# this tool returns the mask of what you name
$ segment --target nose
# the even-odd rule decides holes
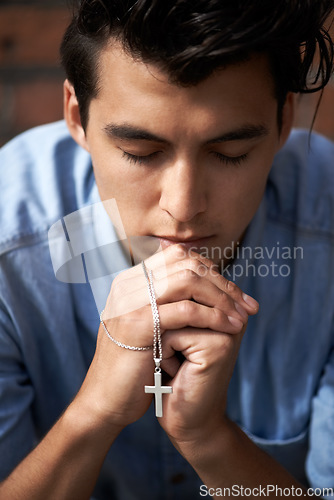
[[[188,222],[200,213],[205,212],[207,207],[207,189],[206,182],[199,168],[192,162],[183,160],[178,162],[166,169],[161,179],[161,183],[160,208],[168,213],[176,220],[180,222]]]

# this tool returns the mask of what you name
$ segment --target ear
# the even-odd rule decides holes
[[[89,152],[89,147],[86,139],[86,135],[81,123],[78,103],[73,85],[66,79],[63,86],[64,94],[64,117],[71,135],[74,140],[81,146]]]
[[[283,147],[283,146],[288,138],[292,128],[294,122],[295,110],[295,95],[291,91],[287,95],[286,100],[283,107],[282,114],[282,124],[280,134],[279,148]]]

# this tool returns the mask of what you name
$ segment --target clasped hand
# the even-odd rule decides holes
[[[160,423],[175,443],[180,439],[195,439],[196,435],[218,425],[224,415],[228,387],[249,315],[255,314],[258,309],[257,302],[244,294],[237,286],[220,275],[211,261],[195,253],[186,252],[182,245],[173,245],[146,260],[147,269],[152,268],[161,324],[163,357],[162,368],[170,379],[167,383],[173,387],[173,394],[162,397],[164,416],[160,419]],[[146,412],[153,397],[144,393],[144,386],[152,384],[154,367],[152,351],[128,351],[113,344],[100,327],[95,355],[81,390],[83,396],[94,400],[94,408],[99,417],[120,429],[137,420]],[[113,337],[122,343],[137,346],[145,346],[153,343],[153,323],[146,282],[141,266],[139,265],[121,273],[114,281],[106,304],[104,317],[109,331]]]

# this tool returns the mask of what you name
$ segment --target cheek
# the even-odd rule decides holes
[[[218,184],[220,184],[216,192],[224,193],[224,197],[235,203],[239,203],[247,200],[248,202],[262,196],[270,169],[264,165],[256,165],[248,164],[239,166],[228,175],[224,175]]]
[[[242,192],[240,195],[240,199],[243,205],[245,211],[247,211],[247,216],[251,219],[255,213],[263,197],[266,185],[269,169],[260,169],[259,171],[255,171],[252,175],[248,177],[247,181],[242,187]]]
[[[266,184],[267,178],[270,168],[264,165],[249,165],[240,166],[238,171],[233,172],[229,178],[225,178],[220,184],[219,188],[216,192],[216,213],[225,219],[225,224],[228,224],[237,231],[243,231],[250,222],[258,208],[263,196]]]
[[[118,158],[111,154],[107,158],[100,155],[92,155],[92,163],[96,182],[100,195],[103,200],[111,198],[123,198],[129,190],[130,184],[128,181],[129,177],[127,169],[122,166]],[[130,200],[131,196],[129,196]]]
[[[156,193],[151,182],[148,182],[145,176],[134,176],[128,167],[104,165],[104,169],[100,164],[99,167],[95,167],[95,177],[101,200],[115,199],[122,219],[123,224],[129,234],[134,234],[138,228],[138,222],[147,218],[156,204]]]

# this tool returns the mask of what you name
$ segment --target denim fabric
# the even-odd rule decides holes
[[[284,149],[276,156],[264,198],[231,265],[223,272],[260,302],[260,313],[249,321],[229,389],[227,413],[249,436],[253,441],[279,461],[299,480],[314,487],[334,487],[334,246],[334,147],[328,140],[313,134],[310,149],[308,132],[294,131]],[[0,457],[0,479],[4,478],[50,428],[78,391],[94,354],[99,317],[92,283],[67,283],[56,280],[50,256],[48,234],[50,227],[63,217],[99,201],[89,155],[72,141],[63,121],[29,131],[2,148],[0,155]],[[199,487],[202,482],[170,443],[150,409],[144,417],[123,431],[108,454],[94,493],[95,500],[163,500],[200,498]],[[122,268],[126,265],[120,245],[114,245],[113,258]]]

